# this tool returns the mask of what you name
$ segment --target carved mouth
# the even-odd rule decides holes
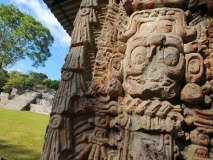
[[[163,75],[158,79],[145,79],[145,80],[141,78],[143,77],[139,76],[128,76],[126,79],[126,80],[129,84],[136,85],[138,84],[141,85],[149,83],[158,84],[161,86],[170,87],[168,86],[173,86],[175,83],[175,81],[164,75]]]
[[[175,80],[170,79],[168,76],[164,75],[163,75],[159,78],[160,79],[155,82],[157,82],[161,84],[161,85],[166,87],[173,86],[175,84]]]
[[[145,80],[140,76],[128,76],[124,82],[123,85],[124,90],[131,95],[144,97],[152,97],[171,98],[175,96],[176,95],[175,92],[176,81],[171,79],[165,75],[162,75],[159,79],[153,80],[155,79],[149,80],[151,79],[145,79]]]

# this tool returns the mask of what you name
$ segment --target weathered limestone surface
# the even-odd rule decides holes
[[[31,103],[29,106],[31,112],[34,112],[44,114],[50,114],[51,112],[52,106],[51,105],[47,105],[33,104]]]
[[[28,92],[28,93],[18,96],[14,97],[13,99],[9,101],[9,103],[4,106],[4,108],[16,110],[29,110],[29,106],[31,103],[35,103],[36,99],[40,97],[41,97],[41,93],[35,92]]]
[[[12,94],[5,93],[1,93],[0,96],[0,106],[8,109],[17,110],[24,110],[41,113],[44,114],[50,114],[52,108],[52,104],[53,98],[55,94],[55,91],[51,90],[47,90],[31,91],[19,91],[15,89],[10,93]]]
[[[5,106],[8,102],[10,98],[10,94],[8,93],[0,93],[0,106]]]
[[[29,109],[30,107],[30,111],[44,114],[49,114],[51,113],[52,105],[52,101],[55,94],[55,91],[50,91],[52,90],[45,92],[47,93],[43,92],[40,93],[42,93],[42,97],[36,99],[35,104],[30,104]]]
[[[54,99],[49,124],[47,128],[41,160],[153,160],[208,160],[213,159],[213,39],[213,0],[207,0],[88,0],[82,0],[74,25],[71,47],[62,69],[62,81]]]

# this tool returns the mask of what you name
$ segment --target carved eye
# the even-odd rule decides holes
[[[146,48],[142,46],[138,46],[140,47],[136,47],[132,52],[131,57],[131,63],[137,65],[143,64],[146,58]]]
[[[200,63],[198,59],[191,59],[193,60],[189,61],[188,67],[188,71],[192,74],[198,74],[200,71]]]
[[[179,60],[179,58],[180,54],[178,49],[174,47],[168,47],[164,49],[164,63],[170,66],[176,66],[178,64]]]

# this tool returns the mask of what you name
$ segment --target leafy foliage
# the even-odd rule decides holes
[[[47,75],[43,73],[39,73],[31,71],[29,71],[28,74],[29,77],[32,81],[34,85],[42,85],[43,80],[48,79]]]
[[[45,88],[48,88],[57,90],[59,87],[59,80],[53,80],[47,79],[43,81],[43,86],[44,84]]]
[[[5,77],[2,73],[0,76],[0,82],[3,81],[0,89],[5,92],[10,93],[14,87],[15,88],[20,90],[33,89],[46,89],[44,88],[53,89],[58,89],[59,85],[59,80],[52,80],[48,79],[47,75],[43,73],[39,73],[31,71],[28,72],[28,74],[23,74],[20,72],[16,70],[14,70],[8,73],[5,70]],[[1,80],[1,77],[4,77],[5,81]]]
[[[32,66],[36,67],[40,66],[44,66],[44,63],[51,55],[50,51],[48,47],[51,46],[54,40],[48,29],[38,22],[31,16],[25,13],[22,13],[19,9],[12,5],[6,6],[0,3],[0,69],[14,65],[18,60],[28,58],[33,61]]]
[[[19,76],[23,75],[20,71],[16,70],[13,70],[8,73],[10,78],[18,77]]]
[[[0,92],[2,92],[2,88],[8,80],[9,79],[9,75],[7,71],[1,70],[0,71]]]
[[[10,78],[9,78],[8,82],[6,82],[4,86],[1,88],[6,92],[11,92],[13,88],[22,89],[20,90],[29,89],[33,87],[33,84],[31,80],[28,76],[24,75],[21,75],[16,77]]]

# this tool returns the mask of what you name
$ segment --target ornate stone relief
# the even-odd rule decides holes
[[[70,51],[65,60],[65,64],[62,68],[62,81],[55,97],[49,124],[47,128],[44,147],[41,159],[46,160],[145,160],[209,160],[213,158],[213,35],[212,0],[111,0],[107,1],[101,0],[83,0],[75,20]]]

